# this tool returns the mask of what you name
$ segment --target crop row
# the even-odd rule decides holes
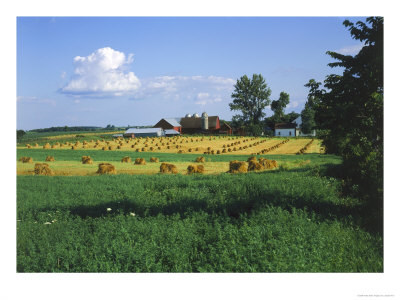
[[[308,150],[312,143],[313,143],[314,139],[311,140],[311,141],[307,143],[304,147],[299,150],[296,154],[303,154]]]

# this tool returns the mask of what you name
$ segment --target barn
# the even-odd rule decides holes
[[[181,124],[179,124],[177,120],[173,118],[162,118],[158,123],[154,125],[154,128],[161,128],[164,130],[170,129],[173,130],[178,131],[176,132],[181,133],[182,132],[182,128]]]
[[[201,117],[197,113],[192,116],[188,114],[180,120],[180,124],[182,127],[182,133],[187,133],[191,134],[196,133],[217,133],[220,129],[220,122],[218,116],[209,116],[204,112]]]
[[[222,122],[221,127],[220,125],[219,133],[222,134],[232,135],[233,131],[230,125],[225,122]]]
[[[168,129],[163,132],[165,132],[165,136],[169,137],[173,136],[177,136],[180,135],[180,132],[177,131],[173,129]]]
[[[134,128],[130,128],[124,133],[124,137],[136,138],[139,137],[157,137],[164,136],[164,132],[162,128],[139,128],[141,129]]]

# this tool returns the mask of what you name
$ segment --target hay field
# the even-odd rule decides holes
[[[215,136],[190,136],[168,137],[161,137],[125,139],[106,139],[66,141],[64,136],[58,136],[60,142],[55,139],[51,143],[39,144],[33,143],[24,145],[24,147],[18,147],[18,149],[61,149],[84,150],[91,149],[103,151],[120,151],[143,152],[166,153],[177,153],[181,154],[186,153],[224,155],[230,154],[247,155],[263,154],[267,152],[270,154],[295,154],[312,139],[308,138],[296,138],[288,139],[287,143],[276,149],[270,150],[266,150],[286,140],[285,138],[245,137]],[[313,144],[305,153],[320,153],[320,141],[314,140]]]

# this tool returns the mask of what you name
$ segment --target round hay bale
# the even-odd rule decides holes
[[[151,157],[150,160],[150,162],[159,162],[159,159],[155,157]]]
[[[109,163],[100,163],[98,166],[97,174],[117,174],[117,173],[115,168],[116,167]]]
[[[37,175],[48,175],[46,176],[54,175],[54,172],[52,171],[47,163],[36,163],[34,169],[34,173]]]
[[[164,173],[177,174],[178,172],[177,167],[175,165],[166,163],[162,163],[160,166],[160,173]]]
[[[144,158],[136,158],[135,161],[135,163],[133,164],[138,165],[146,165],[146,162]]]
[[[55,160],[56,159],[52,156],[47,156],[45,160],[45,161],[54,162]]]
[[[23,163],[33,163],[33,159],[30,157],[22,157],[18,160],[21,161]]]
[[[247,173],[247,168],[248,170],[247,163],[245,162],[240,161],[236,160],[233,160],[235,161],[230,161],[229,166],[229,173]]]
[[[132,160],[129,156],[125,156],[127,157],[122,158],[121,162],[126,163],[131,163],[132,161]]]
[[[82,164],[93,164],[93,161],[91,157],[89,156],[82,156],[82,160],[81,158]]]
[[[202,156],[198,157],[195,159],[195,162],[201,163],[205,163],[205,158]]]

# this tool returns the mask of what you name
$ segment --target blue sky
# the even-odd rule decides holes
[[[164,117],[180,117],[186,114],[205,111],[210,115],[217,115],[229,121],[234,113],[228,109],[235,81],[243,75],[262,74],[272,92],[271,100],[277,99],[281,90],[290,94],[290,100],[286,112],[303,110],[308,90],[303,86],[312,78],[321,81],[329,74],[340,71],[329,68],[327,64],[332,61],[325,52],[329,50],[352,55],[357,53],[362,44],[352,39],[348,31],[341,23],[346,19],[356,21],[364,18],[326,17],[176,17],[86,17],[18,17],[17,22],[17,128],[26,130],[54,126],[105,126],[110,123],[117,126],[138,125],[152,125]],[[268,108],[267,115],[273,114]]]

